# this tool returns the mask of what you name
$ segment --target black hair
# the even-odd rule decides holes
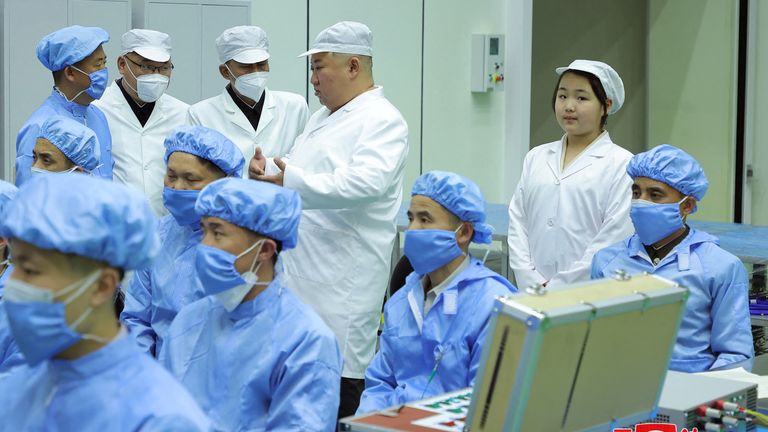
[[[563,76],[567,73],[571,73],[575,75],[580,76],[588,80],[592,90],[600,103],[603,110],[603,114],[601,118],[600,128],[604,130],[608,115],[608,108],[607,103],[608,97],[602,84],[598,77],[591,73],[573,69],[569,69],[562,73],[559,77],[552,96],[552,109],[555,110],[555,102],[556,104],[558,90]]]

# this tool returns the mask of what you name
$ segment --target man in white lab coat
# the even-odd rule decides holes
[[[165,171],[163,140],[177,127],[185,123],[189,105],[165,93],[170,81],[173,68],[171,61],[171,37],[164,33],[143,29],[133,29],[122,35],[121,46],[122,55],[116,60],[121,77],[110,85],[101,99],[94,102],[106,115],[112,137],[112,145],[115,164],[113,175],[115,181],[136,187],[146,195],[156,215],[163,215],[167,213],[163,205],[162,194]]]
[[[269,74],[269,44],[265,30],[255,26],[237,26],[226,30],[215,40],[220,62],[219,73],[229,82],[220,95],[202,101],[191,106],[189,112],[190,124],[204,126],[217,130],[234,142],[247,160],[254,155],[255,150],[258,146],[269,157],[282,157],[291,149],[295,139],[303,130],[308,118],[308,109],[306,101],[302,96],[289,92],[268,90],[266,86]]]
[[[297,248],[284,255],[285,274],[289,279],[288,285],[301,299],[317,311],[337,336],[344,356],[339,413],[341,417],[354,414],[363,388],[365,369],[373,357],[382,304],[389,277],[391,253],[396,233],[395,219],[402,200],[403,175],[408,149],[408,128],[402,114],[385,98],[382,87],[374,85],[372,73],[372,36],[367,26],[354,22],[340,22],[322,31],[315,40],[312,49],[302,55],[311,56],[312,82],[316,95],[324,106],[312,115],[303,133],[298,136],[289,156],[284,159],[266,160],[258,154],[251,161],[249,172],[252,177],[284,185],[300,193],[304,205]]]

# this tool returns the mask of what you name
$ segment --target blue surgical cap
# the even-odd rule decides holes
[[[411,196],[422,195],[431,198],[456,216],[462,221],[473,223],[474,233],[472,240],[477,243],[483,243],[488,244],[492,242],[493,228],[486,223],[485,201],[482,193],[477,185],[469,179],[454,173],[439,171],[430,171],[417,178],[412,189]]]
[[[177,151],[188,153],[212,162],[228,176],[241,177],[246,163],[241,152],[235,144],[216,130],[200,126],[180,126],[164,140],[166,150],[164,158],[166,165],[171,154]]]
[[[16,197],[18,190],[16,186],[10,183],[0,180],[0,220],[2,220],[4,211],[10,201]]]
[[[76,165],[90,171],[96,169],[99,164],[99,156],[98,151],[99,147],[96,135],[90,128],[70,118],[59,116],[54,116],[48,118],[42,125],[38,135],[39,138],[43,138],[49,141],[56,147],[71,161]]]
[[[708,188],[708,181],[700,164],[692,156],[680,149],[667,144],[662,144],[652,149],[634,156],[630,161],[627,167],[627,172],[633,179],[637,177],[646,177],[667,184],[686,196],[692,196],[698,201],[702,200]]]
[[[275,240],[281,241],[283,249],[294,248],[297,243],[298,229],[301,213],[301,199],[297,192],[291,189],[285,188],[268,183],[238,178],[225,178],[211,183],[202,190],[196,202],[195,209],[200,217],[211,216],[219,218]]]
[[[104,29],[97,27],[86,27],[76,25],[60,29],[47,35],[38,43],[36,51],[39,61],[48,69],[52,71],[58,71],[81,61],[90,55],[101,45],[109,41],[109,35]]]
[[[156,219],[149,204],[142,194],[132,188],[97,177],[69,173],[56,175],[34,176],[21,187],[16,198],[10,202],[0,225],[0,236],[24,241],[43,249],[48,249],[90,258],[124,270],[140,269],[149,265],[159,249],[159,239],[156,233]]]

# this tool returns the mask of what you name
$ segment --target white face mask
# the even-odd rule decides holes
[[[74,172],[78,167],[74,166],[68,170],[57,172],[34,167],[31,167],[31,173],[34,174],[61,174]]]
[[[266,87],[267,79],[269,75],[269,72],[254,72],[236,77],[234,88],[242,95],[252,100],[257,103],[261,98]],[[225,64],[231,75],[235,76],[226,64]]]
[[[137,77],[132,71],[130,67],[126,64],[126,67],[137,83],[136,88],[131,87],[124,79],[123,83],[125,84],[135,92],[136,92],[140,100],[146,103],[156,102],[164,93],[166,91],[169,84],[170,78],[162,74],[156,73],[144,75]]]
[[[256,274],[261,265],[261,261],[257,263],[258,252],[252,263],[250,270],[240,275],[245,283],[213,295],[224,307],[228,312],[232,312],[243,300],[253,286],[258,285],[267,286],[270,282],[259,282]],[[260,253],[264,240],[260,240],[237,256],[236,260],[258,247]]]

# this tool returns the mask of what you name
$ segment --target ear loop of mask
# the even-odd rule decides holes
[[[102,269],[98,269],[88,276],[79,285],[76,283],[71,285],[63,290],[58,292],[55,297],[59,297],[71,291],[76,291],[61,303],[65,305],[70,303],[80,296],[98,280],[102,274]],[[77,327],[93,312],[93,306],[89,305],[88,306],[87,310],[80,315],[73,323],[68,325],[72,330],[77,331]],[[106,344],[110,342],[110,340],[96,335],[81,333],[80,335],[82,339],[90,340],[100,343]]]
[[[134,79],[134,80],[138,80],[137,76],[133,72],[128,64],[127,57],[123,56],[122,56],[124,60],[126,63],[126,67],[129,71]],[[138,95],[138,89],[134,88],[124,80],[123,79],[122,83],[129,87],[132,91]],[[135,101],[136,103],[140,108],[145,106],[146,102],[143,101],[142,102],[140,98],[141,103]]]
[[[259,247],[259,251],[254,258],[250,267],[250,270],[246,273],[251,273],[256,275],[261,266],[263,262],[258,261],[258,256],[261,252],[261,248],[263,245],[266,239],[261,239],[256,242],[236,257],[236,260],[244,256],[257,247]],[[271,282],[260,282],[258,281],[253,284],[258,285],[267,286]]]
[[[241,102],[247,106],[252,109],[258,104],[258,100],[252,105],[251,105],[247,103],[240,97],[239,92],[235,92],[235,95],[237,95]],[[230,75],[235,78],[235,83],[239,77],[238,77],[233,73],[226,63],[224,63],[225,68],[229,71]],[[236,90],[235,85],[233,82],[232,86],[233,90]]]
[[[89,86],[87,87],[83,90],[79,92],[71,99],[67,98],[67,96],[57,88],[56,87],[57,90],[67,101],[71,103],[72,102],[83,93],[87,91],[91,84],[89,81]],[[72,68],[87,76],[88,76],[89,80],[90,81],[90,75],[81,70],[75,66],[73,65],[68,65]]]

